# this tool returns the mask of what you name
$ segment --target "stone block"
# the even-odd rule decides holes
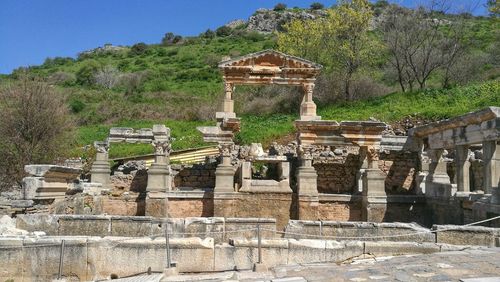
[[[434,225],[431,230],[436,230],[436,243],[443,243],[455,245],[474,245],[494,247],[495,245],[495,237],[499,237],[500,233],[499,228],[493,228],[478,226],[467,226],[445,225]]]
[[[89,273],[89,280],[109,279],[109,275],[113,274],[120,278],[145,272],[150,268],[156,272],[162,272],[166,265],[165,238],[159,238],[153,240],[145,238],[104,237],[106,238],[91,237],[89,240],[87,261]],[[116,267],[118,266],[127,266],[125,267]]]
[[[364,253],[364,243],[359,241],[347,241],[349,242],[344,241],[338,242],[340,241],[334,241],[328,240],[330,241],[326,241],[325,250],[325,261],[330,262],[342,262],[349,259],[360,256]]]
[[[59,230],[58,221],[59,217],[57,215],[43,214],[21,214],[17,215],[16,222],[16,228],[22,229],[31,232],[38,231],[42,231],[46,233],[46,235],[59,235],[58,228]]]
[[[23,277],[23,267],[24,263],[23,258],[23,238],[6,238],[0,237],[0,281],[9,281],[10,279],[14,281],[22,281]]]
[[[151,236],[152,234],[152,217],[133,217],[111,216],[111,231],[110,236],[138,237]]]
[[[293,239],[289,239],[288,260],[288,264],[318,263],[326,261],[326,240],[321,240],[303,239],[297,240]]]
[[[440,247],[433,243],[423,243],[403,242],[399,242],[379,241],[375,242],[367,241],[365,244],[365,254],[372,254],[376,256],[391,256],[395,255],[418,254],[426,254],[438,252],[440,251]]]
[[[209,237],[214,239],[216,243],[224,241],[224,218],[220,217],[203,218],[203,217],[190,217],[185,219],[185,233],[189,233],[184,237],[196,237],[205,238]]]
[[[28,277],[35,281],[48,281],[57,278],[59,263],[61,240],[65,239],[63,274],[63,278],[76,278],[79,280],[89,280],[87,276],[87,264],[84,258],[87,258],[87,239],[83,237],[82,238],[74,237],[46,237],[42,238],[28,238],[23,241],[24,249],[24,257],[23,261],[24,269],[24,277]],[[31,247],[43,245],[45,247]]]
[[[99,236],[106,236],[110,235],[111,227],[111,217],[107,216],[78,215],[68,216],[63,215],[59,217],[59,235],[78,236],[76,235]]]
[[[227,242],[231,238],[236,238],[257,239],[257,226],[260,225],[261,231],[261,238],[267,239],[276,237],[276,219],[272,218],[225,218],[225,232],[224,241]]]
[[[254,264],[258,262],[258,240],[252,239],[253,240],[241,239],[231,239],[229,244],[235,248],[233,249],[227,248],[224,250],[226,255],[233,253],[234,263],[237,270],[246,270],[253,269]],[[261,241],[262,261],[267,267],[272,267],[280,265],[287,265],[288,249],[288,240],[284,239],[264,239]]]

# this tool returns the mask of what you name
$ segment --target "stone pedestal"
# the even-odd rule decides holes
[[[166,164],[153,163],[148,170],[148,181],[146,191],[150,192],[154,191],[161,192],[171,191],[171,178],[169,170],[169,166]]]
[[[318,196],[317,183],[317,174],[315,169],[311,166],[302,166],[297,169],[296,179],[297,183],[297,192],[299,196]]]
[[[300,120],[307,121],[316,120],[320,120],[321,118],[322,117],[316,115],[316,105],[313,100],[312,97],[314,87],[314,83],[307,83],[303,85],[304,91],[304,93],[302,101],[300,107]]]
[[[377,168],[370,168],[365,170],[363,174],[362,209],[362,220],[370,222],[383,222],[385,215],[387,207],[387,198],[385,190],[385,181],[386,175],[382,171]]]
[[[216,177],[214,192],[216,193],[221,192],[234,192],[234,177],[235,171],[233,167],[234,166],[220,164],[216,169],[215,173]]]
[[[152,191],[154,192],[148,192],[146,197],[145,204],[145,216],[160,217],[167,217],[168,209],[167,210],[168,204],[168,200],[167,193],[163,192],[156,192]]]
[[[448,198],[452,196],[452,186],[448,175],[446,169],[446,163],[442,160],[443,149],[438,149],[436,150],[428,150],[428,154],[431,162],[429,165],[429,173],[426,179],[426,196],[429,197]]]
[[[111,172],[108,159],[108,153],[106,152],[101,152],[97,151],[96,158],[92,165],[90,172],[91,174],[91,181],[97,183],[101,183],[103,188],[108,188],[110,185],[110,176]]]
[[[234,182],[235,170],[231,163],[231,153],[234,143],[222,143],[218,145],[221,152],[222,161],[217,167],[215,173],[216,178],[215,183],[214,193],[225,192],[234,192]]]

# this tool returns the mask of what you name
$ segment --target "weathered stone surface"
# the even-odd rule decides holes
[[[372,254],[376,256],[386,256],[408,254],[434,253],[440,251],[440,247],[433,243],[424,243],[402,242],[394,242],[380,241],[376,242],[366,241],[365,244],[365,253]]]
[[[500,234],[500,230],[497,228],[492,228],[477,226],[465,226],[443,225],[435,225],[431,228],[437,231],[436,234],[437,243],[443,243],[457,245],[477,245],[488,246],[492,247],[495,246],[495,237],[498,237]]]
[[[35,214],[33,215],[18,215],[16,219],[16,227],[22,229],[26,230],[30,232],[37,231],[42,231],[49,235],[58,235],[58,231],[59,227],[58,222],[58,217],[53,215],[45,214]]]
[[[60,216],[58,220],[59,224],[59,234],[70,235],[76,235],[99,236],[106,236],[110,235],[111,224],[111,217],[107,216],[95,216],[86,215],[82,216]]]

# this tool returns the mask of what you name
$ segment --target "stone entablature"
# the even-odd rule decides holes
[[[65,197],[66,193],[71,187],[74,181],[78,179],[82,171],[81,169],[67,167],[54,165],[26,165],[25,170],[30,176],[23,178],[22,191],[23,200],[61,199]]]
[[[409,135],[420,143],[421,150],[422,170],[419,181],[424,184],[425,194],[434,197],[442,197],[447,198],[456,193],[470,193],[470,147],[482,143],[483,180],[483,191],[487,194],[493,194],[490,199],[492,204],[500,204],[500,198],[499,186],[500,180],[500,107],[489,107],[485,109],[442,121],[436,122],[410,130]],[[446,170],[443,155],[445,150],[454,150],[454,154],[456,185],[456,192],[452,186]]]

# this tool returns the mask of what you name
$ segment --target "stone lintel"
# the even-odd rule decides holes
[[[433,133],[428,135],[428,142],[430,149],[446,149],[453,148],[457,146],[478,144],[483,142],[500,140],[500,117],[494,119],[482,122],[478,124],[472,124],[461,127],[457,127]]]
[[[500,117],[500,107],[489,107],[475,112],[471,112],[464,115],[440,121],[435,122],[422,126],[414,128],[409,131],[409,136],[424,137],[434,133],[446,130],[455,128],[462,127],[473,124],[477,124]]]

